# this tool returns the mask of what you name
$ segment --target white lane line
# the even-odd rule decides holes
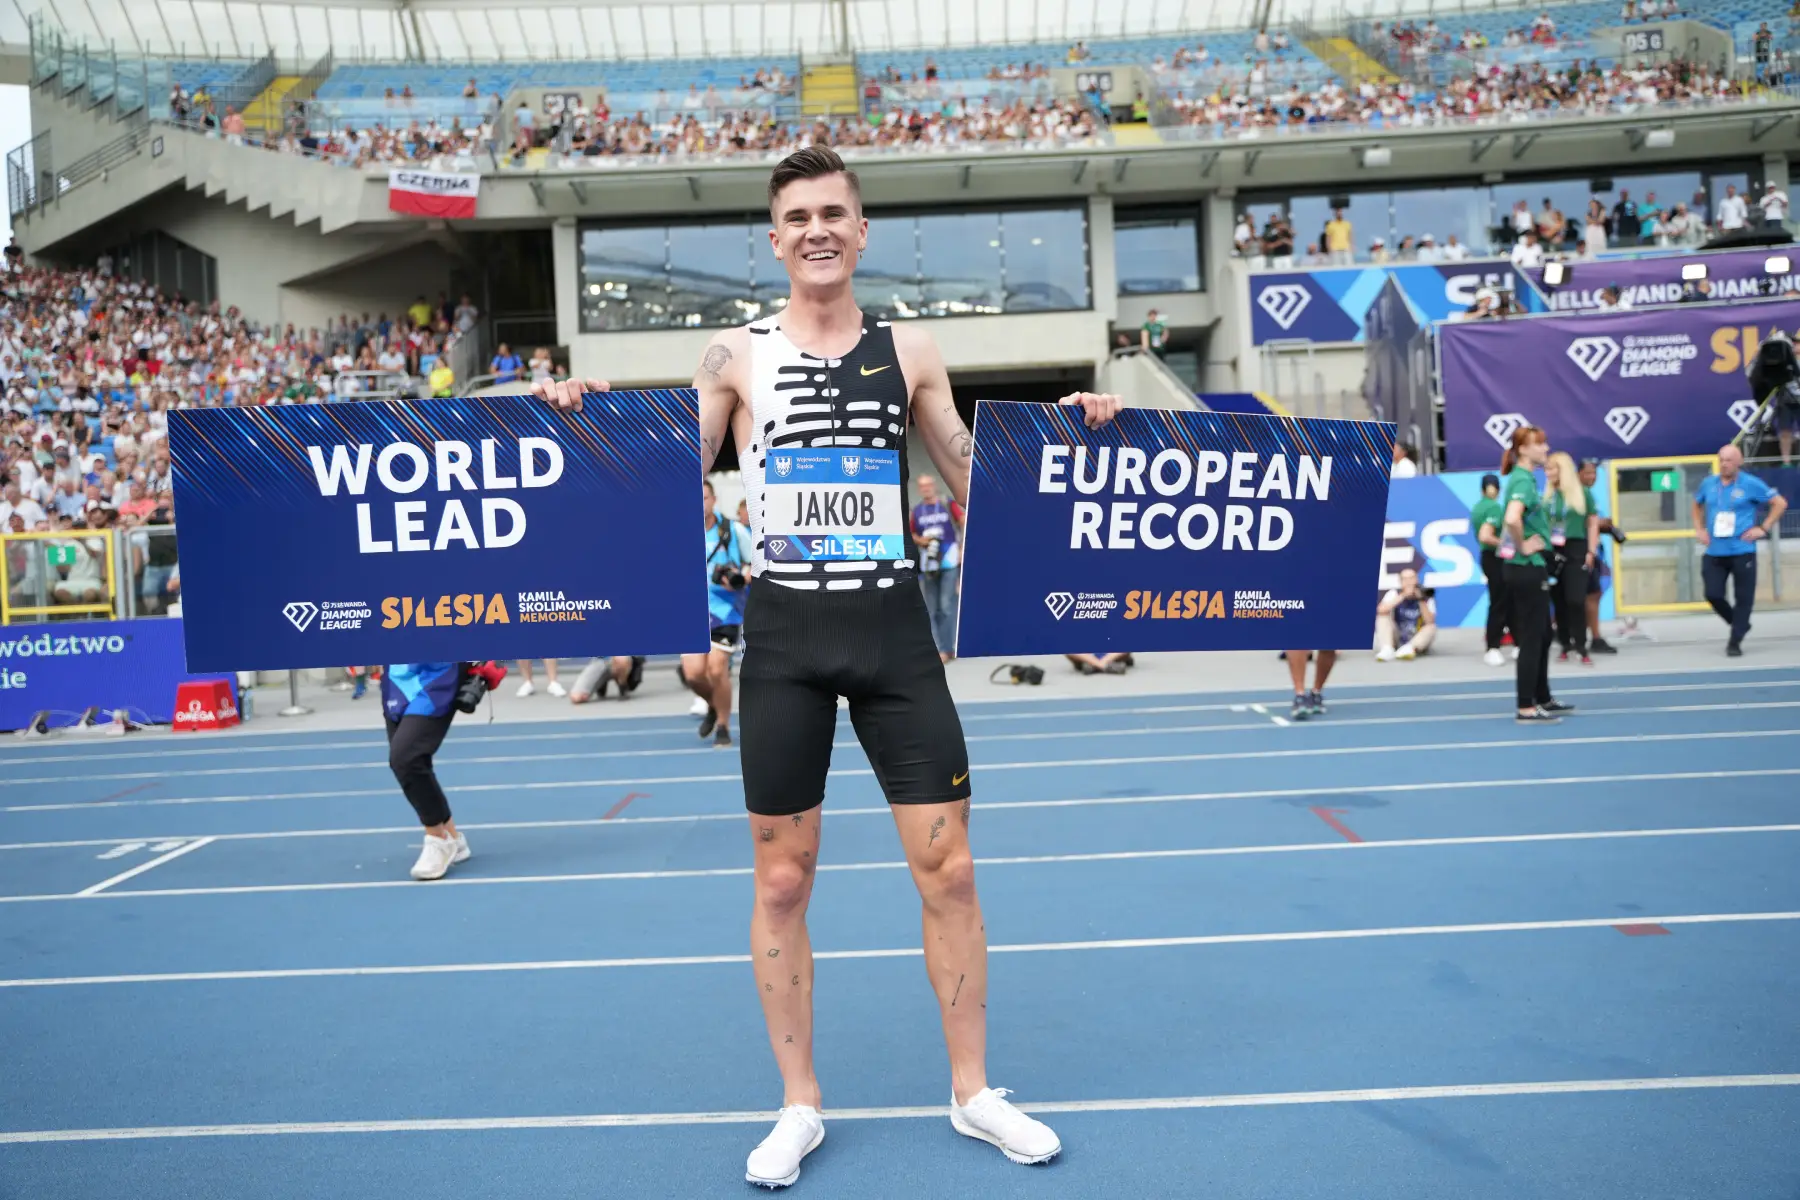
[[[1790,777],[1800,775],[1800,767],[1733,770],[1612,774],[1441,781],[1400,784],[1385,784],[1032,800],[979,802],[981,812],[1054,807],[1077,807],[1318,797],[1357,792],[1377,795],[1485,789],[1527,789],[1572,784],[1671,782]],[[627,827],[638,825],[746,820],[744,812],[703,813],[605,818],[580,818],[468,823],[458,828],[489,831]],[[417,834],[416,825],[216,833],[207,836],[219,842]],[[117,837],[0,843],[0,851],[22,851],[115,845]],[[891,816],[891,808],[883,806],[823,809],[825,818]]]
[[[207,837],[183,844],[174,849],[73,894],[77,897],[86,897],[99,895],[114,886],[141,875],[166,863],[190,853],[210,843],[214,839]]]
[[[607,759],[664,758],[693,755],[710,756],[717,752],[710,746],[681,746],[668,748],[439,757],[438,766],[501,765],[524,763],[582,762]],[[1036,731],[966,737],[968,743],[1037,741],[1082,738],[1146,737],[1202,733],[1236,733],[1265,727],[1239,722],[1090,730]],[[180,774],[187,778],[354,771],[388,771],[386,759],[299,765],[275,764],[184,770]],[[1325,727],[1343,728],[1390,725],[1414,726],[1452,722],[1512,723],[1508,712],[1487,712],[1355,718],[1332,720]],[[72,779],[68,775],[0,780],[0,789],[55,784],[115,782],[137,779],[167,779],[169,771],[157,770],[84,775]],[[1741,704],[1645,706],[1584,709],[1580,715],[1588,717],[1620,715],[1639,716],[1743,711]],[[1800,700],[1759,703],[1757,711],[1800,708]],[[833,749],[860,749],[858,740],[834,740]],[[1251,704],[1250,710],[1261,717],[1273,716],[1264,704]]]
[[[1544,843],[1650,839],[1745,834],[1800,833],[1800,823],[1785,824],[1580,831],[1527,834],[1293,843],[1032,855],[976,857],[975,864],[983,867],[1179,859]],[[406,878],[250,885],[145,889],[67,894],[0,895],[0,904],[102,899],[187,897],[374,890],[396,888],[417,890],[419,884]],[[457,876],[436,882],[436,888],[619,881],[638,881],[751,876],[751,867],[692,868],[499,876]],[[908,867],[904,860],[850,863],[819,863],[819,872],[899,871]]]
[[[1288,727],[1290,724],[1289,720],[1280,716],[1271,715],[1270,718],[1273,724],[1277,727]]]
[[[160,762],[178,758],[229,755],[234,758],[254,754],[349,750],[372,751],[381,745],[378,732],[364,739],[322,742],[239,745],[230,738],[201,747],[163,749],[160,742],[110,753],[98,748],[91,752],[56,754],[31,752],[32,745],[4,748],[23,752],[16,757],[0,757],[0,773],[10,767],[59,762],[104,762],[142,759]],[[524,732],[530,726],[518,726],[518,732],[453,735],[446,744],[449,749],[472,748],[488,742],[508,744],[571,741],[626,737],[639,739],[659,733],[687,735],[691,732],[684,720],[671,714],[628,715],[607,721],[663,719],[680,725],[671,730],[599,729],[542,733]],[[1114,707],[1092,706],[1042,712],[996,713],[962,713],[963,724],[985,721],[1083,719],[1102,717],[1250,711],[1247,701]],[[1800,679],[1773,679],[1752,681],[1606,687],[1558,687],[1558,696],[1612,695],[1733,690],[1800,687]],[[1504,700],[1510,692],[1498,690],[1371,696],[1332,696],[1334,710],[1361,706]],[[35,748],[45,751],[54,747],[47,744]],[[978,702],[963,700],[958,708]],[[452,755],[439,761],[457,761]],[[1627,712],[1655,710],[1631,708]],[[1484,712],[1475,718],[1493,716]]]
[[[1629,734],[1577,737],[1532,736],[1456,742],[1405,743],[1373,746],[1305,747],[1270,750],[1066,759],[974,764],[974,771],[1053,770],[1140,764],[1322,757],[1380,754],[1413,755],[1428,753],[1591,745],[1621,747],[1635,743],[1658,743],[1794,737],[1792,729],[1767,730]],[[392,785],[383,788],[216,796],[146,798],[6,806],[0,812],[14,813],[273,801],[392,796]],[[616,787],[641,788],[654,785],[741,782],[741,773],[470,784],[457,783],[453,789],[458,795],[484,791],[525,792]],[[833,778],[873,777],[871,768],[833,769]],[[282,773],[310,773],[312,768],[289,768]]]
[[[1016,1106],[1027,1113],[1061,1114],[1222,1109],[1505,1097],[1792,1087],[1800,1085],[1800,1073],[1509,1082],[1291,1092],[1033,1102],[1021,1102]],[[707,1112],[578,1114],[519,1117],[438,1118],[383,1120],[99,1128],[0,1132],[0,1145],[129,1140],[436,1132],[461,1132],[761,1124],[773,1122],[779,1114],[768,1111],[719,1111]],[[946,1109],[940,1105],[829,1109],[831,1120],[943,1119]]]
[[[95,856],[102,861],[115,859],[145,848],[146,843],[140,841],[120,844],[107,851]]]
[[[149,847],[152,853],[160,853],[177,848],[185,839],[172,839],[159,842]]]
[[[1800,921],[1800,912],[1743,912],[1735,913],[1663,916],[1644,916],[1470,924],[1203,935],[1195,936],[990,945],[989,954],[1086,952],[1251,944],[1353,940],[1614,928],[1622,924],[1697,925]],[[170,983],[465,974],[483,974],[685,966],[739,965],[753,961],[746,953],[716,955],[304,968],[0,979],[0,989]],[[923,957],[920,948],[815,951],[814,960],[862,960]]]

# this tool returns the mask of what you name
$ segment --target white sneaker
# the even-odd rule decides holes
[[[436,880],[442,878],[456,859],[459,847],[459,840],[426,834],[419,858],[409,872],[415,880]],[[466,842],[462,847],[466,852]]]
[[[548,683],[546,690],[551,697],[561,698],[567,696],[567,689],[558,681],[552,681]]]
[[[527,680],[520,685],[515,694],[522,699],[534,695],[536,690],[532,681]]]
[[[1497,648],[1488,650],[1484,656],[1483,660],[1485,664],[1491,667],[1498,667],[1503,666],[1506,660],[1500,650]]]
[[[1396,653],[1393,649],[1384,647],[1376,653],[1375,657],[1377,662],[1390,662],[1395,659]]]
[[[709,706],[706,700],[696,696],[690,704],[689,715],[694,716],[705,716],[709,710]]]
[[[987,1088],[976,1094],[967,1105],[957,1105],[953,1094],[950,1114],[952,1126],[958,1133],[985,1141],[998,1147],[1009,1160],[1021,1164],[1034,1164],[1048,1161],[1061,1152],[1060,1140],[1049,1127],[1023,1113],[1006,1100],[1008,1090]]]
[[[789,1187],[798,1180],[802,1159],[822,1143],[824,1132],[822,1116],[816,1108],[803,1105],[791,1105],[783,1108],[774,1129],[748,1156],[746,1171],[746,1182],[769,1188]]]
[[[451,865],[458,865],[470,859],[471,853],[466,836],[459,832],[453,840],[457,850],[451,860]]]
[[[1400,661],[1410,661],[1416,658],[1417,653],[1413,646],[1409,644],[1400,648],[1393,656]]]

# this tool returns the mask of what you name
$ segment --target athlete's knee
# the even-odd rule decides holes
[[[916,873],[922,897],[929,904],[947,906],[963,905],[973,903],[976,897],[974,861],[968,846],[964,843],[918,864]]]
[[[810,893],[813,871],[809,863],[782,858],[758,863],[755,869],[755,887],[758,906],[769,916],[777,919],[790,916],[805,909]]]

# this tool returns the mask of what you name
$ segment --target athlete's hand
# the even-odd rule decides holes
[[[1118,395],[1077,392],[1060,398],[1059,404],[1078,406],[1083,408],[1085,423],[1089,429],[1097,429],[1111,422],[1122,408],[1122,401]]]
[[[551,403],[560,409],[582,411],[582,394],[610,391],[610,386],[606,381],[597,379],[578,380],[572,378],[560,382],[544,379],[534,381],[531,386],[532,394]]]

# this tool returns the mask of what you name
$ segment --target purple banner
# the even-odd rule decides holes
[[[1493,467],[1519,424],[1545,427],[1553,447],[1583,458],[1656,457],[1712,452],[1736,435],[1756,410],[1744,372],[1746,357],[1774,332],[1800,329],[1800,300],[1746,304],[1685,306],[1643,312],[1439,325],[1438,330],[1447,466],[1453,470]]]
[[[1682,269],[1686,264],[1705,263],[1712,290],[1706,298],[1713,301],[1752,299],[1800,288],[1800,247],[1775,247],[1633,259],[1579,261],[1567,264],[1568,275],[1563,284],[1554,289],[1545,285],[1541,267],[1524,272],[1545,295],[1551,312],[1576,313],[1597,309],[1604,288],[1618,286],[1624,303],[1636,308],[1680,302],[1691,286],[1683,282]],[[1772,273],[1767,269],[1772,263],[1781,269]]]

